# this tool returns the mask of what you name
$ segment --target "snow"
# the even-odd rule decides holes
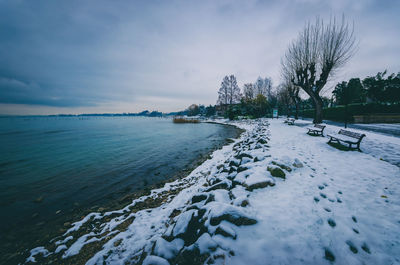
[[[37,247],[33,249],[30,251],[30,255],[26,260],[26,262],[30,262],[35,263],[36,261],[35,256],[39,254],[42,254],[43,257],[46,257],[50,255],[49,251],[47,250],[42,246],[41,247]]]
[[[167,260],[157,256],[155,256],[149,255],[151,256],[147,256],[143,262],[143,265],[168,265],[170,264]]]
[[[188,224],[192,217],[196,212],[195,210],[190,210],[183,213],[179,216],[177,221],[173,230],[173,235],[176,236],[185,233]]]
[[[166,184],[163,188],[154,190],[149,195],[135,200],[125,208],[103,214],[93,213],[73,224],[72,228],[48,250],[43,247],[32,249],[27,262],[35,262],[35,255],[50,256],[57,252],[62,253],[64,258],[79,254],[84,245],[107,238],[101,249],[88,260],[87,264],[122,264],[126,262],[135,263],[144,255],[143,264],[173,264],[174,258],[182,252],[198,249],[200,254],[210,255],[206,261],[225,264],[331,264],[334,258],[334,264],[400,264],[400,139],[362,130],[350,130],[367,134],[361,143],[362,152],[354,151],[341,151],[327,144],[328,137],[306,135],[310,121],[296,121],[295,126],[289,126],[280,120],[242,121],[232,123],[247,131],[234,142],[213,153],[212,158],[206,161],[185,178]],[[176,195],[170,197],[160,206],[131,213],[130,207],[149,198],[156,198],[178,187],[184,188]],[[190,242],[181,236],[188,231],[189,225],[196,227],[196,239]],[[282,168],[286,179],[272,177],[267,168]],[[342,128],[328,124],[323,134],[338,132]],[[124,231],[117,230],[118,224],[134,219]],[[201,198],[192,203],[192,197],[200,194]],[[105,217],[113,215],[112,220],[105,221]],[[87,224],[86,230],[81,231],[83,224]],[[173,212],[179,212],[176,216],[170,217]]]
[[[159,238],[156,243],[154,251],[155,254],[166,259],[170,259],[176,256],[181,249],[182,249],[184,245],[184,241],[183,240],[178,238],[173,240],[174,241],[169,242],[162,238]]]

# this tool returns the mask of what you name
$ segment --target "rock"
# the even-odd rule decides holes
[[[294,161],[293,166],[297,168],[302,168],[303,166],[303,165],[300,161],[300,160],[296,158]]]
[[[215,201],[215,196],[212,194],[211,193],[208,197],[208,198],[205,203],[205,204]]]
[[[193,246],[189,248],[188,247],[184,248],[172,262],[171,260],[171,264],[182,265],[203,265],[207,259],[207,258],[211,255],[207,253],[202,255],[201,256],[200,251],[197,246]]]
[[[246,186],[246,190],[251,191],[256,190],[254,189],[264,188],[268,186],[272,186],[276,185],[274,183],[270,183],[272,182],[268,180],[266,181],[261,181],[257,183],[256,183]]]
[[[260,139],[256,142],[262,144],[266,144],[269,143],[265,140],[261,138],[262,139]]]
[[[239,162],[234,160],[232,160],[229,162],[229,166],[232,167],[233,166],[238,167],[239,166]]]
[[[202,201],[206,199],[207,199],[207,195],[203,194],[199,194],[201,195],[195,195],[193,196],[191,202],[192,200],[192,204],[195,203]]]
[[[241,153],[237,155],[234,157],[240,160],[244,157],[247,157],[251,159],[254,158],[249,154],[245,153]]]
[[[61,210],[58,210],[54,213],[58,214],[61,213]]]
[[[228,172],[230,174],[237,171],[237,168],[235,166],[231,166]]]
[[[281,168],[277,167],[268,167],[267,169],[271,174],[274,177],[285,179],[285,175],[286,176],[284,172]]]
[[[174,209],[169,216],[169,218],[173,218],[180,214],[181,212],[181,210],[175,209]]]
[[[173,240],[169,242],[162,238],[158,238],[156,242],[152,254],[153,254],[166,259],[169,260],[177,256],[177,255],[184,245],[184,241],[183,240],[178,238]]]
[[[205,191],[208,192],[213,190],[222,189],[226,189],[230,188],[230,186],[228,182],[229,181],[224,181],[219,183],[218,183],[212,186]]]
[[[234,224],[238,226],[247,225],[252,225],[257,223],[257,221],[256,220],[243,215],[239,215],[238,213],[233,214],[228,212],[219,216],[211,217],[210,220],[210,224],[215,226],[219,224],[224,220]]]
[[[246,199],[242,201],[240,205],[242,207],[247,207],[245,206],[249,205],[249,201]]]
[[[253,160],[252,158],[244,157],[243,157],[240,163],[241,163],[241,165],[254,161]]]
[[[239,166],[237,170],[238,174],[239,173],[248,169],[247,167],[243,166]]]
[[[224,225],[219,225],[221,226],[218,226],[215,232],[215,234],[219,234],[225,237],[229,237],[233,239],[236,239],[237,235],[236,235],[235,231],[234,231],[228,227]]]
[[[143,265],[170,265],[170,263],[165,259],[157,256],[149,255],[143,260]]]
[[[272,161],[271,163],[277,166],[278,166],[283,169],[288,170],[286,171],[291,172],[292,170],[293,169],[288,166],[280,163],[279,163],[275,161]]]

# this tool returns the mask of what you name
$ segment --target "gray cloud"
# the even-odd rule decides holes
[[[360,48],[352,60],[331,82],[355,76],[363,77],[383,70],[400,71],[399,31],[400,19],[397,14],[400,6],[399,1],[343,1],[306,0],[292,1],[90,1],[0,1],[0,112],[9,113],[15,108],[28,112],[31,104],[36,112],[42,107],[43,112],[49,112],[49,106],[66,112],[89,111],[93,112],[116,111],[137,111],[143,108],[171,111],[184,108],[192,103],[215,104],[217,91],[224,74],[236,74],[240,84],[253,81],[259,76],[272,76],[275,85],[279,82],[280,59],[290,41],[294,38],[307,20],[313,20],[317,14],[326,19],[333,15],[345,14],[349,20],[354,20],[356,33],[360,41]],[[17,108],[18,104],[25,104],[23,108]]]

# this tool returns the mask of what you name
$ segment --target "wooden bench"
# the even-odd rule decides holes
[[[361,140],[367,135],[341,129],[337,134],[330,134],[326,135],[331,139],[327,142],[329,143],[333,142],[340,143],[346,143],[349,145],[349,149],[358,149],[360,152],[360,146]],[[356,147],[354,148],[351,146],[356,145]]]
[[[323,132],[326,126],[324,125],[318,124],[314,124],[314,127],[307,127],[308,130],[307,134],[319,135],[323,136]]]

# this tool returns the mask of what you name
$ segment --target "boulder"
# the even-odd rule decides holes
[[[267,169],[271,174],[274,177],[285,179],[286,177],[286,175],[282,169],[278,167],[268,167]]]
[[[206,199],[207,199],[207,195],[203,194],[198,194],[200,195],[195,195],[193,196],[191,202],[192,200],[192,204],[195,203],[202,201]]]

